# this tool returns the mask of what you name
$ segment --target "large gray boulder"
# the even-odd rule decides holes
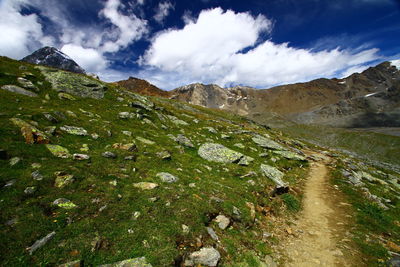
[[[268,178],[272,180],[275,184],[275,188],[274,193],[278,194],[287,193],[289,189],[289,187],[287,183],[282,180],[284,173],[280,171],[276,168],[265,164],[261,164],[260,168],[262,173]]]
[[[39,96],[37,94],[27,90],[15,85],[5,85],[0,88],[3,90],[8,91],[14,93],[23,95],[31,97],[35,97]]]
[[[215,249],[211,247],[204,247],[197,251],[190,254],[188,259],[185,261],[184,265],[187,266],[196,266],[200,265],[211,266],[217,266],[218,262],[220,259],[220,253]]]
[[[200,147],[198,151],[199,156],[206,160],[214,162],[227,163],[236,163],[240,161],[244,156],[243,154],[230,149],[220,144],[212,143],[205,143],[200,146]]]
[[[252,141],[258,145],[259,146],[263,148],[278,150],[286,150],[285,148],[276,142],[263,136],[257,135],[252,138]]]

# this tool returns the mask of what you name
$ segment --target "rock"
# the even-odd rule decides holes
[[[108,151],[105,152],[104,153],[103,151],[102,156],[106,158],[110,158],[114,159],[118,157],[117,156],[115,153]]]
[[[277,154],[287,159],[291,160],[306,161],[306,159],[305,157],[290,151],[281,151],[277,150],[279,151],[273,151],[273,153]]]
[[[116,143],[111,146],[113,147],[111,148],[124,150],[132,152],[136,152],[138,151],[137,147],[135,143],[130,143],[124,144],[120,143]]]
[[[0,88],[3,90],[9,91],[10,92],[27,96],[32,97],[38,97],[38,95],[37,94],[27,90],[15,85],[5,85],[1,87]]]
[[[43,115],[46,119],[52,123],[58,123],[58,120],[53,116],[49,113],[43,113]]]
[[[85,160],[89,160],[90,158],[90,156],[86,154],[80,154],[74,153],[76,154],[73,154],[72,158],[75,160],[80,160],[78,161]]]
[[[206,227],[207,232],[213,240],[218,241],[219,241],[219,238],[215,232],[211,227]]]
[[[185,261],[184,265],[187,266],[203,265],[208,266],[217,266],[218,263],[221,257],[219,252],[215,249],[211,247],[206,247],[202,248],[198,251],[191,253],[186,261]]]
[[[73,135],[84,136],[88,135],[87,131],[83,128],[81,127],[71,126],[63,125],[65,126],[61,126],[60,129],[68,133]]]
[[[173,175],[169,173],[165,172],[161,172],[156,174],[156,177],[160,178],[162,182],[171,183],[177,182],[179,179]]]
[[[157,188],[159,185],[155,183],[145,182],[140,182],[138,183],[134,183],[133,186],[140,189],[145,190],[151,190]]]
[[[40,170],[37,170],[33,172],[32,171],[31,175],[33,179],[39,181],[43,180],[44,177],[43,176],[39,171]]]
[[[99,265],[98,267],[152,267],[152,265],[148,263],[145,257],[141,257],[139,258],[135,258],[129,259],[114,263],[110,264]]]
[[[21,161],[21,158],[19,157],[14,157],[10,159],[9,164],[11,167],[17,164]]]
[[[45,127],[44,130],[46,134],[50,136],[54,135],[56,130],[56,126],[47,126],[49,127]]]
[[[154,105],[153,103],[153,106],[145,104],[145,103],[138,101],[133,101],[135,102],[131,102],[130,105],[132,107],[142,109],[147,111],[151,111]]]
[[[227,228],[229,226],[230,222],[229,218],[225,217],[227,216],[222,215],[218,215],[215,219],[215,221],[218,225],[219,228],[223,230]]]
[[[210,133],[217,134],[219,133],[214,129],[216,128],[210,127],[205,127],[205,129],[207,129]]]
[[[176,138],[175,139],[175,140],[177,143],[187,147],[193,148],[194,146],[191,140],[182,134],[178,134]]]
[[[264,148],[278,150],[286,150],[286,149],[276,142],[272,140],[259,135],[256,136],[252,138],[252,139],[254,143],[255,143],[259,146]]]
[[[33,169],[40,169],[41,168],[41,164],[39,163],[32,163],[31,166]]]
[[[271,256],[267,255],[266,257],[265,255],[264,262],[267,265],[264,267],[278,267],[278,266],[274,261]]]
[[[127,156],[123,159],[125,160],[129,160],[136,161],[137,156],[135,155],[130,155],[132,156]]]
[[[164,160],[170,160],[171,158],[171,154],[169,152],[164,150],[165,151],[161,151],[156,153],[157,157],[158,157]]]
[[[58,93],[58,95],[59,99],[64,100],[72,100],[72,101],[76,100],[76,98],[69,94],[62,92]]]
[[[133,213],[132,219],[135,220],[136,220],[140,217],[141,213],[142,212],[136,211]]]
[[[53,203],[53,205],[57,206],[61,208],[68,209],[72,209],[77,207],[78,206],[71,201],[67,199],[63,198],[60,198],[56,199]]]
[[[255,219],[256,213],[255,206],[254,204],[250,202],[246,202],[246,206],[249,207],[250,211],[250,215],[253,221]]]
[[[122,131],[122,135],[123,134],[130,137],[131,135],[132,137],[132,132],[130,131]]]
[[[92,133],[91,136],[93,139],[97,140],[99,137],[100,136],[96,133]]]
[[[137,140],[145,144],[152,145],[156,144],[155,143],[155,142],[152,141],[144,138],[142,137],[136,137]]]
[[[233,214],[236,219],[240,220],[241,218],[241,211],[235,206],[233,206]]]
[[[74,261],[68,262],[57,266],[60,267],[82,267],[83,265],[81,260],[75,260],[77,261]]]
[[[190,231],[189,227],[187,225],[183,224],[182,224],[181,228],[182,226],[182,231],[184,234],[188,234]]]
[[[134,113],[126,112],[120,112],[118,115],[119,118],[124,119],[130,119],[135,117],[135,114]]]
[[[48,144],[50,141],[46,134],[44,133],[34,126],[18,118],[11,118],[10,121],[15,125],[19,127],[24,138],[25,138],[25,142],[28,144]]]
[[[232,137],[230,136],[225,134],[221,134],[221,138],[224,139],[229,139]]]
[[[253,161],[254,161],[254,158],[247,156],[243,156],[238,163],[238,165],[247,166]]]
[[[276,168],[262,163],[260,168],[262,173],[268,178],[272,180],[275,184],[275,192],[273,193],[280,194],[287,193],[289,189],[289,185],[282,180],[284,174]]]
[[[25,188],[24,193],[27,194],[32,194],[36,191],[36,187],[32,186],[33,187],[29,187]]]
[[[6,150],[2,149],[0,149],[0,160],[6,160],[10,157],[9,156]]]
[[[199,156],[206,160],[214,162],[227,163],[235,163],[239,162],[244,155],[238,152],[232,150],[220,144],[210,143],[205,143],[200,146],[200,147],[198,151]]]
[[[69,117],[77,118],[77,115],[73,112],[69,110],[66,111],[66,112]]]
[[[234,143],[234,146],[240,148],[240,149],[244,149],[246,147],[244,145],[240,143],[236,143],[235,145]]]
[[[30,89],[37,90],[37,88],[31,81],[27,79],[22,77],[18,77],[17,80],[20,85],[25,88]]]
[[[72,155],[70,155],[68,149],[65,148],[61,146],[57,145],[55,145],[47,144],[46,146],[47,148],[54,156],[62,158],[68,158]]]
[[[33,245],[27,248],[27,250],[31,256],[37,249],[38,249],[43,246],[49,241],[53,238],[56,233],[53,231],[41,239],[35,241]]]
[[[74,182],[74,175],[65,173],[66,172],[60,171],[58,171],[54,173],[56,177],[55,181],[54,186],[58,188],[62,188]]]
[[[84,152],[88,152],[90,150],[87,144],[82,144],[82,148],[81,146],[80,151]]]
[[[171,115],[167,115],[167,116],[171,121],[173,123],[178,126],[187,126],[190,125],[186,122],[177,118],[177,117]]]
[[[12,180],[7,181],[5,185],[4,184],[5,189],[6,187],[10,187],[14,185],[15,184],[17,180],[16,179],[12,179]]]

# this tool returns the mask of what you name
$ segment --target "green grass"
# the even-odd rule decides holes
[[[290,211],[299,209],[297,196],[288,195],[271,199],[269,195],[273,187],[272,182],[261,175],[258,168],[262,162],[273,165],[286,172],[285,179],[293,186],[300,185],[309,165],[300,162],[281,159],[276,162],[272,161],[273,153],[259,148],[250,140],[253,133],[267,133],[277,140],[290,143],[290,140],[238,116],[215,110],[195,107],[165,99],[148,98],[156,104],[157,110],[145,111],[126,106],[128,102],[138,97],[112,85],[101,100],[76,97],[76,101],[60,100],[43,75],[34,66],[5,58],[0,58],[0,86],[6,84],[18,84],[16,79],[26,72],[34,74],[30,78],[40,89],[39,98],[32,98],[0,90],[0,148],[6,150],[11,157],[21,157],[21,162],[11,168],[7,160],[0,160],[0,186],[16,178],[15,186],[0,189],[0,221],[3,225],[0,229],[0,266],[52,266],[79,259],[90,265],[110,263],[134,257],[144,256],[155,266],[170,266],[188,253],[198,249],[196,243],[199,238],[204,246],[217,244],[208,235],[205,228],[217,214],[224,214],[232,219],[232,226],[224,231],[214,227],[221,241],[222,266],[244,261],[253,266],[250,258],[244,259],[242,255],[255,252],[261,257],[272,252],[261,240],[263,230],[252,218],[247,202],[251,202],[256,206],[270,207],[277,215],[285,204]],[[71,153],[81,153],[82,144],[88,144],[91,160],[85,161],[56,158],[42,145],[25,143],[20,131],[9,119],[16,116],[28,122],[36,121],[40,130],[53,125],[57,126],[56,134],[50,137],[51,143],[66,147]],[[207,162],[197,155],[197,149],[203,142],[216,142],[254,158],[254,162],[247,166]],[[136,162],[124,160],[131,152],[111,148],[112,144],[136,142],[138,149]],[[63,188],[54,187],[55,171],[64,171],[75,176],[75,182]],[[91,133],[97,133],[99,137],[69,135],[58,128],[63,125],[81,126]],[[52,231],[56,231],[55,237],[31,256],[25,249]],[[183,133],[195,143],[195,148],[181,148],[166,135]],[[140,112],[154,123],[155,127],[139,119],[118,119],[118,112]],[[68,198],[79,207],[67,210],[54,207],[51,203],[58,198]],[[179,177],[178,183],[164,184],[155,177],[158,172],[168,172]],[[134,188],[132,184],[143,181],[154,182],[160,185],[157,189],[145,191]],[[166,120],[160,119],[159,115],[173,115],[188,122],[189,126],[177,126]],[[56,124],[47,121],[42,113],[62,112],[65,116]],[[45,178],[41,181],[32,180],[33,163],[41,164],[39,171]],[[156,152],[167,150],[172,154],[172,160],[163,160],[157,157]],[[108,159],[101,156],[103,151],[111,151],[117,154],[117,159]],[[134,139],[138,136],[154,141],[155,145],[146,145]],[[103,245],[97,250],[92,251],[92,241],[101,239]],[[33,195],[24,194],[24,188],[34,185],[37,189]],[[10,227],[3,224],[16,217],[18,222]],[[213,134],[203,127],[214,127],[220,134]],[[189,234],[182,233],[182,223],[190,228]],[[240,210],[241,218],[236,218],[233,212],[234,207]],[[256,171],[256,176],[240,178],[251,171]],[[257,212],[256,219],[264,222],[264,214]],[[269,156],[263,159],[258,156],[261,152],[268,152]],[[222,133],[230,135],[231,139],[220,139]],[[247,148],[243,149],[235,147],[235,143],[241,143]],[[124,135],[121,131],[132,131],[132,137]],[[66,111],[73,111],[78,117],[68,116]],[[235,133],[234,130],[247,130],[251,133]],[[140,212],[140,216],[134,221],[133,212]],[[118,102],[116,97],[124,97],[124,102]],[[19,70],[20,65],[26,66],[27,70]],[[79,109],[95,114],[90,116]],[[198,119],[200,123],[194,123],[192,119]],[[251,178],[256,185],[248,183]],[[218,197],[222,202],[214,201]],[[106,205],[105,210],[98,210]]]

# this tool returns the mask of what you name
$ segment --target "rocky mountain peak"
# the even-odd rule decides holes
[[[53,47],[46,46],[21,59],[21,60],[32,64],[36,64],[43,65],[60,69],[65,70],[72,72],[86,74],[85,70],[81,67],[72,59],[70,57],[59,50],[57,48]]]

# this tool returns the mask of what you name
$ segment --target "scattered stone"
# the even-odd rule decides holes
[[[129,259],[114,263],[110,264],[99,265],[98,267],[152,267],[152,265],[148,263],[145,257],[139,257],[141,258],[137,258]]]
[[[57,199],[53,202],[53,205],[57,206],[61,208],[68,209],[72,209],[77,207],[78,206],[71,201],[65,198],[59,198]]]
[[[85,160],[89,160],[90,158],[90,156],[86,154],[80,154],[74,153],[76,154],[73,154],[72,158],[75,160],[80,160],[78,161]]]
[[[33,169],[40,169],[41,168],[41,164],[39,163],[32,163],[31,166]]]
[[[265,164],[261,164],[260,168],[262,173],[268,178],[272,180],[275,184],[275,192],[273,193],[280,194],[287,193],[289,189],[289,185],[282,180],[284,174],[276,168]]]
[[[238,163],[244,155],[238,152],[232,150],[220,144],[210,143],[205,143],[200,146],[200,147],[198,151],[199,156],[206,160],[214,162],[227,163]]]
[[[225,134],[221,134],[221,138],[224,139],[229,139],[232,137],[230,136]]]
[[[189,227],[187,225],[183,224],[182,224],[181,228],[182,226],[182,230],[183,234],[188,234],[190,231]]]
[[[11,122],[15,125],[19,127],[24,138],[25,138],[25,142],[28,144],[47,144],[49,143],[49,139],[44,133],[34,126],[18,118],[10,118]]]
[[[211,227],[206,227],[207,232],[213,240],[218,241],[219,241],[219,238],[215,232]]]
[[[27,194],[32,194],[36,191],[36,187],[28,187],[24,189],[24,193]]]
[[[152,145],[156,144],[155,143],[155,142],[152,141],[144,138],[142,137],[136,137],[137,140],[145,144]]]
[[[10,159],[9,164],[11,167],[17,164],[21,161],[21,158],[19,157],[14,157]]]
[[[244,145],[240,143],[237,143],[233,145],[241,149],[245,149],[245,146]]]
[[[73,112],[69,110],[66,111],[66,112],[69,117],[77,118],[77,115]]]
[[[137,156],[135,155],[129,155],[131,156],[127,156],[123,159],[125,160],[129,160],[136,161]]]
[[[160,178],[162,182],[171,183],[177,182],[179,179],[173,175],[169,173],[165,172],[161,172],[156,174],[156,177]]]
[[[188,187],[189,186],[191,188],[197,187],[196,186],[196,184],[194,183],[189,183]]]
[[[244,166],[248,166],[253,160],[254,162],[254,158],[247,156],[243,156],[238,163],[238,164]]]
[[[33,172],[32,171],[31,175],[33,179],[39,181],[43,180],[44,177],[43,176],[39,171],[40,170],[37,170]]]
[[[145,190],[151,190],[157,188],[159,185],[155,183],[145,182],[140,182],[138,183],[134,183],[133,186],[140,189]]]
[[[55,126],[48,126],[44,128],[44,131],[47,135],[52,136],[54,135],[57,127]]]
[[[286,149],[276,142],[272,140],[262,136],[258,135],[252,138],[253,142],[257,144],[258,146],[269,149],[280,150],[286,150]]]
[[[68,150],[68,149],[65,148],[61,146],[57,145],[46,144],[47,149],[51,152],[54,156],[62,158],[69,158],[71,156]]]
[[[216,128],[210,127],[205,127],[205,129],[207,129],[210,133],[217,134],[219,133],[214,129]]]
[[[75,260],[77,261],[73,261],[62,264],[57,267],[82,267],[83,265],[81,260]]]
[[[113,147],[111,148],[124,150],[132,152],[136,152],[138,151],[137,147],[135,143],[130,143],[124,144],[120,143],[116,143],[111,146]]]
[[[58,95],[59,99],[64,100],[76,100],[76,98],[71,95],[67,93],[60,92],[59,94],[58,92]]]
[[[191,140],[182,134],[178,134],[176,138],[175,139],[175,140],[177,143],[187,147],[193,148],[194,146]]]
[[[92,133],[91,136],[93,139],[97,140],[99,137],[100,136],[96,133]]]
[[[54,173],[56,177],[54,186],[58,188],[62,188],[74,182],[74,175],[65,173],[66,172],[60,171],[58,171]]]
[[[233,214],[235,218],[236,216],[236,219],[240,219],[241,217],[241,211],[235,206],[233,206]]]
[[[35,241],[33,245],[27,248],[27,250],[31,256],[37,249],[38,249],[43,246],[49,241],[53,238],[56,233],[53,231],[41,239]]]
[[[219,252],[215,249],[211,247],[204,247],[197,251],[190,254],[188,259],[185,261],[184,265],[187,266],[203,265],[208,266],[217,266],[218,263],[221,257]]]
[[[14,185],[15,184],[17,180],[16,179],[12,179],[12,180],[7,181],[5,185],[4,184],[5,189],[6,187],[10,187]]]
[[[186,122],[177,118],[177,117],[171,115],[167,115],[167,116],[171,121],[173,123],[178,126],[187,126],[190,125]]]
[[[132,132],[130,131],[122,131],[122,135],[123,134],[130,137],[131,135],[132,137]]]
[[[18,76],[17,80],[19,84],[23,87],[28,89],[37,90],[37,87],[29,80],[25,78],[19,77]]]
[[[5,90],[10,92],[27,96],[32,97],[38,97],[38,95],[37,94],[22,88],[18,86],[12,85],[5,85],[0,88],[3,90]]]
[[[306,161],[306,159],[305,157],[290,151],[281,151],[277,150],[279,151],[273,151],[273,153],[277,154],[287,159],[291,160]]]
[[[81,127],[71,126],[63,125],[65,126],[61,126],[60,129],[68,133],[73,135],[84,136],[88,135],[87,131],[83,128]]]
[[[229,226],[230,222],[229,218],[225,217],[227,216],[222,215],[218,215],[215,219],[215,221],[218,225],[219,228],[223,230],[224,230]]]
[[[168,151],[164,150],[165,151],[161,151],[156,153],[157,157],[158,157],[164,160],[169,160],[171,159],[171,155]]]
[[[139,211],[135,211],[133,214],[132,219],[135,220],[136,220],[140,217],[141,213]]]
[[[114,159],[118,157],[117,156],[115,153],[108,151],[105,152],[104,153],[103,151],[102,156],[106,158],[110,158]]]
[[[134,113],[126,112],[120,112],[118,115],[119,118],[124,119],[130,119],[135,117],[135,114]]]

